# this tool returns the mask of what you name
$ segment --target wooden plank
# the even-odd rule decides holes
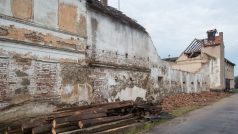
[[[79,127],[77,126],[68,126],[70,127],[58,128],[52,128],[52,134],[56,134],[60,133],[74,130],[79,129]]]
[[[48,123],[48,124],[50,123],[46,121],[46,118],[41,118],[39,119],[38,119],[24,123],[23,123],[21,127],[22,131],[24,134],[31,133],[32,133],[32,129],[38,126],[40,126]]]
[[[116,109],[129,107],[133,107],[134,105],[133,101],[127,101],[129,102],[124,102],[110,103],[107,105],[106,105],[99,107],[95,107],[79,111],[65,112],[55,113],[49,116],[49,118],[58,118],[65,117],[73,115],[88,114],[101,113],[106,112],[111,109]]]
[[[59,125],[67,122],[73,122],[81,120],[85,120],[89,119],[100,118],[105,117],[108,115],[105,113],[92,114],[88,113],[88,114],[75,115],[67,117],[59,118],[54,119],[52,125],[53,123],[53,128],[55,128]]]
[[[87,120],[79,121],[79,126],[80,128],[84,128],[94,126],[100,124],[108,123],[111,122],[125,119],[132,118],[133,116],[133,114],[127,114],[129,115],[121,116],[116,116],[101,118],[91,119]]]
[[[101,107],[107,105],[111,104],[110,105],[121,103],[119,104],[128,103],[134,103],[131,101],[123,101],[119,102],[114,102],[110,103],[96,104],[82,106],[67,108],[63,108],[55,110],[58,112],[62,111],[61,112],[67,111],[66,112],[70,111],[74,111],[83,110],[95,107]]]
[[[18,129],[14,129],[5,131],[5,134],[22,134],[21,128],[16,128]]]
[[[41,134],[51,132],[52,128],[52,124],[45,124],[47,125],[43,125],[33,128],[32,130],[32,134]]]
[[[113,122],[99,125],[93,127],[82,129],[75,130],[67,132],[61,133],[59,134],[90,134],[103,131],[110,129],[119,127],[134,123],[135,123],[137,118],[129,118],[131,119],[127,119]]]
[[[53,125],[53,128],[62,128],[72,126],[78,126],[78,121],[74,122],[67,122],[60,124],[55,124],[55,126],[52,122]]]

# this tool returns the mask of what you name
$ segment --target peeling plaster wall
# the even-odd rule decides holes
[[[123,100],[127,100],[129,99],[134,100],[138,97],[142,98],[145,100],[159,100],[165,96],[181,92],[185,92],[189,93],[194,92],[199,92],[209,90],[209,76],[206,72],[210,70],[208,62],[199,69],[196,73],[191,73],[177,70],[173,70],[171,66],[167,62],[163,62],[158,55],[149,35],[128,26],[110,17],[90,9],[89,9],[87,19],[88,25],[88,37],[87,44],[91,47],[88,50],[89,63],[93,65],[95,64],[103,65],[100,70],[104,71],[94,72],[96,77],[94,84],[98,86],[93,85],[93,89],[99,94],[97,100],[108,101]],[[143,74],[144,77],[133,76],[127,79],[128,75],[133,74],[136,67],[138,69],[136,74]],[[125,69],[121,69],[121,67],[126,67]],[[138,82],[143,85],[138,85]]]
[[[72,0],[47,1],[39,0],[32,0],[32,16],[13,18],[12,8],[14,8],[9,1],[0,0],[0,68],[0,109],[12,104],[18,104],[27,101],[34,101],[47,103],[66,104],[74,104],[83,105],[95,103],[111,102],[121,100],[135,100],[139,97],[145,100],[150,100],[157,101],[165,96],[181,92],[198,92],[210,89],[209,88],[210,81],[209,77],[216,79],[215,75],[209,76],[207,73],[214,61],[205,65],[196,73],[190,73],[171,69],[171,67],[168,63],[161,60],[156,50],[150,37],[146,32],[137,30],[110,17],[86,8],[86,1]],[[70,22],[64,18],[69,17]],[[52,111],[52,108],[46,111]]]
[[[93,83],[92,82],[93,89],[93,93],[94,101],[103,102],[112,102],[118,100],[135,100],[136,96],[142,98],[146,100],[146,96],[147,84],[149,77],[149,72],[145,72],[128,70],[120,69],[107,68],[103,68],[99,67],[101,68],[96,68],[92,70],[90,77]]]
[[[85,102],[90,102],[90,97],[92,90],[92,86],[85,81],[79,81],[79,79],[83,79],[91,73],[85,73],[84,67],[86,64],[85,59],[86,37],[87,30],[86,27],[86,10],[85,1],[71,0],[50,1],[36,0],[8,0],[10,1],[1,0],[0,3],[0,86],[0,109],[12,104],[21,104],[30,101],[36,101],[44,103],[55,102],[59,104],[63,103],[68,104],[72,104],[76,103],[81,104],[85,104]],[[65,10],[72,5],[75,10],[73,10],[75,17],[70,16],[68,17],[76,18],[74,24],[67,22],[63,24],[69,26],[69,27],[62,28],[59,24],[60,19],[59,18],[60,15],[67,15],[67,12],[60,13],[59,9],[59,5],[66,5]],[[75,27],[78,31],[73,31],[69,28]],[[72,78],[69,82],[68,78]],[[69,77],[71,73],[73,76]]]
[[[216,36],[216,40],[214,41],[219,45],[213,45],[209,46],[209,45],[204,47],[201,49],[202,53],[205,53],[216,58],[216,60],[213,65],[212,65],[210,70],[212,70],[214,71],[210,71],[212,78],[214,78],[215,79],[211,79],[212,85],[210,88],[214,90],[224,90],[225,88],[225,65],[224,48],[225,48],[223,40],[223,33],[221,32],[220,31],[219,36]]]
[[[95,58],[96,62],[101,62],[104,64],[112,64],[122,66],[125,64],[141,68],[150,68],[153,64],[157,65],[160,58],[158,55],[149,35],[146,33],[133,28],[118,21],[112,18],[97,12],[89,8],[87,18],[88,26],[87,24],[88,34],[88,38],[87,43],[89,46],[93,56],[92,58]]]
[[[209,69],[209,65],[204,65],[202,69],[198,72],[194,74],[195,73],[191,73],[172,69],[172,68],[169,63],[165,62],[161,62],[160,66],[157,68],[152,68],[151,71],[150,79],[148,83],[149,86],[147,95],[148,94],[150,95],[147,97],[154,100],[158,100],[164,97],[169,95],[183,92],[187,93],[191,93],[205,91],[209,90],[209,74],[206,73]]]
[[[77,0],[50,0],[52,1],[44,0],[1,0],[0,3],[0,15],[1,17],[11,19],[9,20],[15,19],[18,21],[27,23],[32,24],[35,26],[40,26],[45,28],[49,28],[52,30],[58,30],[72,34],[78,35],[83,38],[87,37],[86,36],[86,1],[84,0],[81,1]]]

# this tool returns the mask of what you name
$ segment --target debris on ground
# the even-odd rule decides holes
[[[145,115],[149,115],[158,116],[162,109],[161,107],[155,106],[151,103],[142,102],[126,101],[121,102],[116,102],[104,104],[91,105],[57,109],[54,113],[49,114],[42,117],[34,118],[26,122],[18,124],[13,126],[9,124],[5,129],[5,133],[10,134],[20,133],[27,134],[40,134],[51,133],[56,134],[60,133],[65,134],[71,134],[75,133],[79,134],[105,132],[103,131],[115,130],[118,128],[125,127],[129,125],[144,121]]]
[[[230,95],[229,93],[219,92],[204,92],[200,93],[186,93],[178,94],[171,96],[166,97],[162,100],[161,104],[162,108],[162,110],[166,112],[170,112],[176,109],[176,108],[190,106],[195,105],[202,106],[207,105],[220,99],[226,97]]]
[[[201,93],[192,93],[190,94],[184,93],[166,97],[157,104],[150,102],[146,102],[141,98],[137,98],[135,102],[133,101],[126,101],[92,105],[80,106],[63,107],[56,109],[53,113],[49,114],[39,117],[31,118],[30,120],[18,123],[19,124],[14,123],[14,125],[10,124],[5,126],[3,131],[7,134],[44,134],[48,133],[59,134],[73,134],[108,133],[112,133],[121,129],[128,128],[134,124],[140,124],[144,122],[150,121],[154,122],[162,120],[166,120],[174,118],[170,113],[174,110],[183,107],[196,105],[203,106],[220,99],[228,96],[231,94],[219,92],[203,92]]]

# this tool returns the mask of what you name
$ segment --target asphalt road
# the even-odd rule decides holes
[[[213,104],[214,105],[207,106],[201,109],[196,110],[182,117],[179,117],[160,125],[148,132],[147,134],[238,134],[238,94],[236,94],[228,98],[223,99],[218,102]]]

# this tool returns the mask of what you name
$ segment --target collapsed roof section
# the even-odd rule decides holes
[[[219,36],[216,36],[217,32],[217,30],[215,29],[211,30],[208,30],[207,33],[207,38],[205,39],[194,39],[191,43],[183,53],[189,57],[190,58],[196,57],[201,54],[201,48],[204,47],[215,46],[220,45],[223,41],[223,33],[221,32],[220,31]]]
[[[195,39],[191,42],[191,43],[186,49],[184,52],[184,54],[188,56],[189,58],[196,57],[200,54],[201,54],[201,49],[203,46],[203,42],[201,40]]]
[[[134,20],[127,16],[122,12],[112,7],[105,5],[103,5],[100,1],[96,0],[87,0],[87,7],[88,7],[97,11],[106,15],[110,16],[115,19],[116,19],[122,23],[130,26],[141,31],[146,33],[147,34],[148,34],[145,28],[139,24]]]

